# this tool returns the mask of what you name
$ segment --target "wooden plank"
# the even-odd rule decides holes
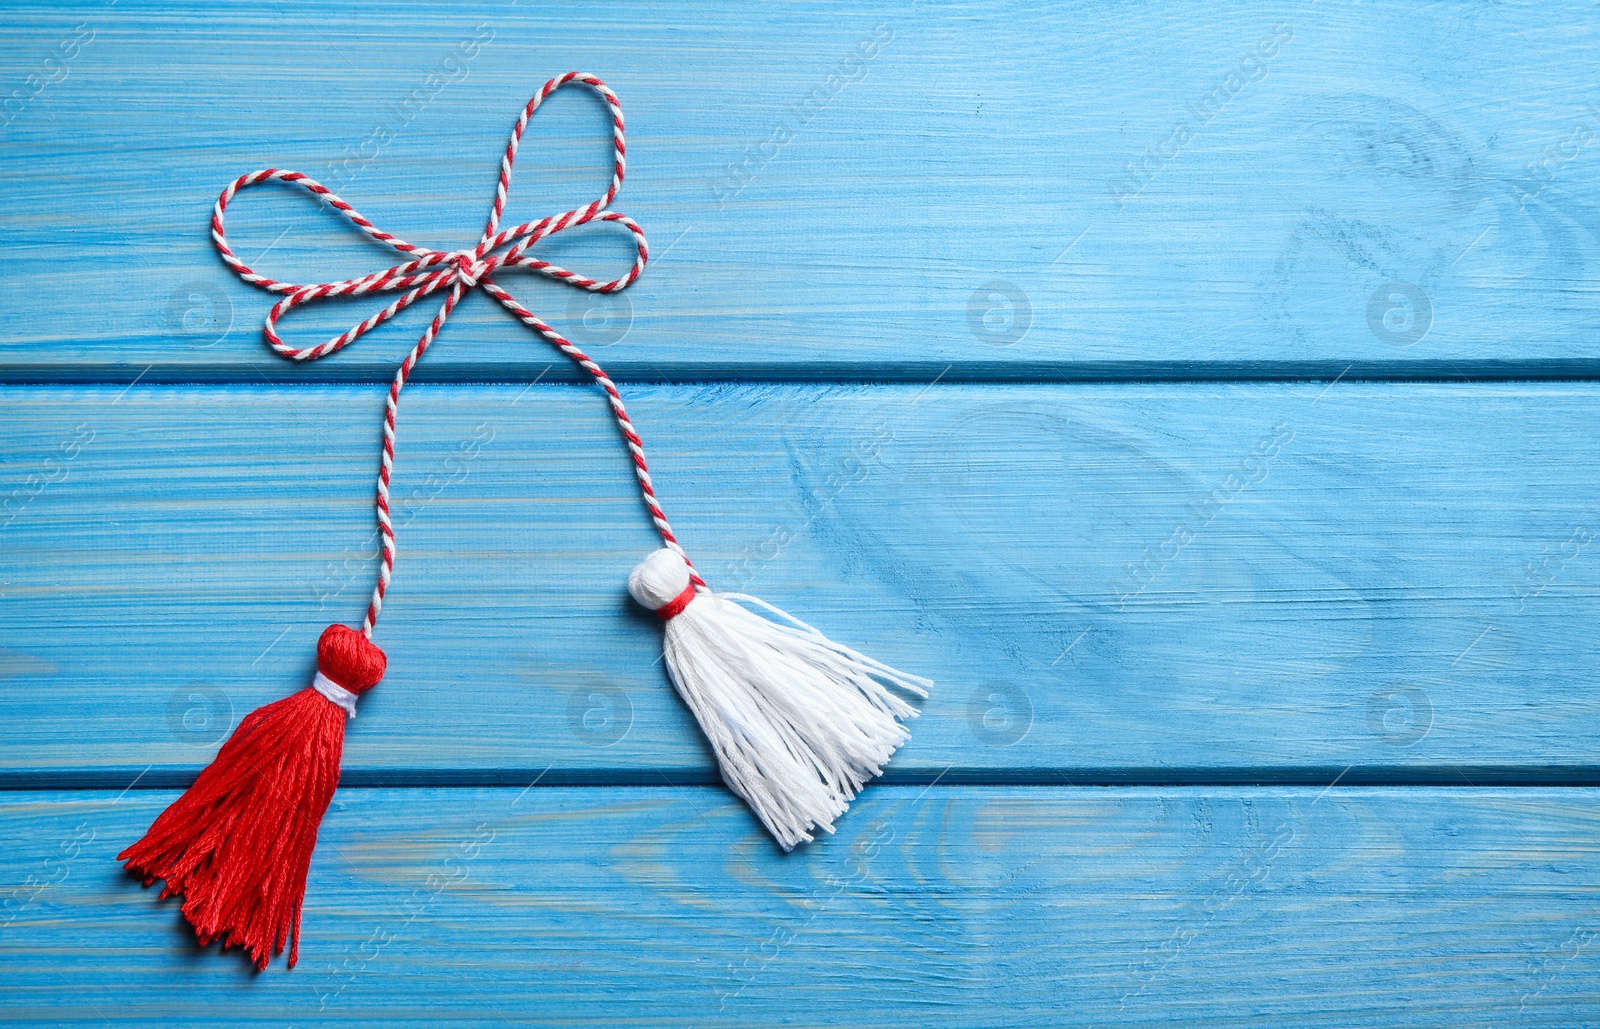
[[[1288,1025],[1311,1027],[1584,1026],[1600,1018],[1595,916],[1600,879],[1595,798],[1585,789],[1065,789],[880,787],[856,803],[836,836],[785,858],[725,793],[698,788],[342,790],[326,820],[310,878],[300,966],[253,975],[244,962],[199,951],[174,910],[121,871],[112,857],[171,797],[167,793],[6,794],[0,802],[8,923],[0,931],[0,972],[10,1024],[213,1024],[223,1010],[230,1024],[851,1026]]]
[[[946,387],[650,386],[628,391],[670,517],[711,583],[760,595],[869,653],[939,683],[890,773],[907,781],[1178,782],[1591,782],[1600,720],[1588,628],[1600,619],[1594,385],[1336,385]],[[13,387],[0,391],[0,465],[12,505],[0,537],[0,761],[9,782],[120,786],[140,771],[169,784],[191,775],[240,716],[308,681],[315,636],[329,620],[359,620],[370,584],[370,493],[382,390],[370,388],[145,387]],[[346,764],[354,782],[617,782],[715,782],[708,755],[659,668],[659,631],[622,588],[630,566],[655,545],[603,401],[591,387],[422,387],[405,396],[394,490],[401,554],[379,634],[393,670],[353,726]]]
[[[658,261],[618,305],[518,283],[532,305],[625,378],[903,378],[1263,376],[1538,376],[1600,374],[1596,332],[1597,114],[1587,90],[1600,68],[1600,27],[1582,2],[1342,8],[1309,2],[1109,8],[1083,1],[1034,11],[989,3],[931,3],[882,14],[843,1],[661,12],[640,0],[578,7],[492,3],[423,4],[380,23],[353,1],[227,10],[195,0],[132,7],[66,0],[9,7],[0,34],[0,93],[15,97],[0,134],[0,381],[385,380],[427,316],[422,314],[312,368],[287,365],[263,348],[257,328],[268,298],[234,280],[213,254],[205,227],[214,196],[235,176],[274,163],[327,179],[390,232],[439,247],[468,244],[487,207],[497,158],[518,106],[549,76],[577,67],[611,80],[627,105],[629,180],[619,201],[651,234]],[[281,278],[311,279],[373,270],[384,256],[296,197],[246,196],[230,216],[240,252]],[[600,111],[581,97],[560,96],[538,115],[513,192],[512,217],[538,216],[596,196],[609,171]],[[418,374],[443,380],[560,378],[573,373],[487,300],[471,298]],[[626,244],[598,230],[547,244],[550,259],[598,273],[627,266]],[[331,304],[285,323],[295,339],[318,340],[365,315],[369,304]]]

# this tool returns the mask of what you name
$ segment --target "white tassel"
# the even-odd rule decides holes
[[[932,681],[895,670],[830,640],[812,627],[750,596],[696,590],[682,555],[662,548],[635,567],[627,584],[632,597],[664,619],[664,654],[670,680],[697,720],[716,754],[724,782],[748,804],[785,851],[811,839],[814,827],[833,833],[833,821],[910,735],[899,722],[919,713],[886,687],[887,683],[924,699]],[[785,621],[777,622],[740,605],[749,603]]]

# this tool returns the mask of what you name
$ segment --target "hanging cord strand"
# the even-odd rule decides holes
[[[617,388],[600,366],[491,279],[490,274],[505,268],[527,269],[552,280],[595,293],[618,293],[638,279],[649,259],[644,231],[628,216],[607,210],[624,181],[626,152],[623,115],[617,95],[598,77],[573,71],[549,80],[524,106],[502,157],[495,198],[481,238],[471,250],[437,251],[417,246],[381,230],[324,185],[299,172],[271,167],[239,177],[221,193],[213,211],[212,236],[220,256],[242,280],[282,296],[266,315],[262,333],[275,352],[294,361],[313,361],[339,350],[430,295],[443,291],[446,297],[431,322],[395,372],[386,398],[381,461],[376,486],[375,511],[381,541],[380,568],[361,631],[370,638],[392,577],[397,547],[390,509],[390,485],[393,469],[399,396],[416,366],[467,291],[478,286],[582,368],[605,392],[633,464],[642,499],[665,545],[688,560],[670,527],[654,491],[641,440],[628,415]],[[241,189],[271,180],[295,185],[320,198],[373,240],[410,258],[384,270],[336,282],[300,284],[272,280],[246,265],[228,245],[224,227],[224,210]],[[552,93],[572,82],[587,87],[600,96],[613,116],[614,172],[606,194],[586,206],[503,230],[499,229],[522,136],[534,112]],[[592,221],[615,222],[629,231],[637,245],[634,265],[619,279],[604,283],[527,255],[541,239]],[[388,306],[322,344],[302,349],[285,342],[276,331],[279,319],[293,309],[322,298],[400,292]],[[691,566],[691,580],[699,590],[706,586]]]
[[[655,494],[641,439],[635,429],[615,384],[599,365],[572,343],[518,302],[508,293],[492,282],[486,282],[482,284],[486,291],[526,324],[541,333],[555,347],[570,358],[592,378],[605,392],[613,415],[630,455],[643,501],[665,546],[682,556],[687,564],[689,560],[673,532]],[[695,573],[691,564],[691,580],[698,589],[707,589],[704,580]],[[595,289],[596,293],[616,291]]]

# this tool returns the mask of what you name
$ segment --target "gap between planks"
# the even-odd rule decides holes
[[[1054,362],[1026,361],[986,364],[908,362],[882,366],[863,376],[858,368],[823,361],[747,364],[732,370],[656,361],[636,372],[624,361],[607,371],[617,384],[686,386],[716,384],[916,385],[1091,384],[1218,384],[1354,382],[1451,384],[1600,381],[1600,360],[1466,361],[1398,362],[1104,362]],[[386,385],[394,375],[392,362],[303,367],[265,362],[250,366],[134,365],[129,366],[30,364],[0,365],[0,386],[130,386],[134,384],[174,386],[274,385]],[[577,369],[534,363],[527,366],[420,365],[411,382],[469,386],[526,385],[532,381],[551,386],[593,386]]]
[[[1352,765],[1347,767],[1179,769],[978,768],[887,772],[872,785],[890,787],[982,787],[1163,788],[1296,787],[1338,789],[1387,787],[1474,788],[1497,787],[1600,788],[1600,766],[1575,765],[1419,766]],[[553,766],[543,769],[357,769],[344,773],[341,789],[432,788],[651,788],[722,787],[713,769],[557,769]],[[153,767],[75,771],[14,771],[0,775],[0,791],[36,791],[169,790],[187,788],[199,772],[199,766]]]

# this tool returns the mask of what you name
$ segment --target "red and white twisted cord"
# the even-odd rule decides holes
[[[389,500],[399,395],[417,364],[467,290],[478,286],[582,368],[604,390],[631,457],[644,502],[665,545],[688,560],[671,529],[654,492],[642,444],[614,384],[597,363],[516,300],[489,276],[503,268],[521,268],[594,293],[617,293],[635,281],[648,263],[648,249],[642,229],[626,215],[606,210],[619,191],[625,174],[624,118],[617,95],[594,75],[572,72],[551,79],[525,105],[512,132],[501,162],[494,203],[480,241],[470,250],[444,252],[418,247],[379,229],[331,190],[300,172],[270,168],[244,175],[227,186],[214,207],[211,233],[221,258],[245,281],[283,296],[266,315],[263,328],[266,340],[277,353],[297,361],[311,361],[337,351],[429,295],[446,289],[445,299],[425,331],[398,368],[387,397],[375,507],[382,542],[380,571],[361,631],[370,636],[392,576],[396,550]],[[283,283],[259,274],[238,258],[226,241],[223,212],[239,190],[270,179],[296,185],[320,197],[372,239],[412,258],[408,261],[380,271],[342,281],[311,284]],[[603,99],[612,114],[615,163],[611,185],[602,197],[585,206],[503,230],[499,229],[522,136],[534,112],[555,90],[574,82],[589,87]],[[526,255],[539,240],[590,221],[618,222],[633,235],[638,253],[626,276],[604,283]],[[390,305],[324,343],[301,349],[284,342],[275,331],[279,318],[296,307],[330,296],[356,296],[384,292],[402,292]],[[705,584],[691,572],[696,587]]]

